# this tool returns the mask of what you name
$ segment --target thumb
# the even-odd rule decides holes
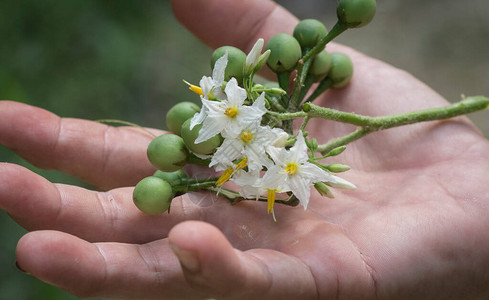
[[[172,8],[177,19],[181,23],[197,37],[210,47],[215,48],[225,45],[230,45],[241,49],[246,52],[251,48],[258,38],[263,38],[267,40],[276,33],[283,32],[291,34],[295,26],[298,22],[297,18],[281,6],[272,1],[256,0],[237,1],[233,0],[172,0]]]
[[[182,267],[183,273],[190,286],[212,297],[221,298],[244,299],[262,298],[271,299],[301,299],[313,297],[317,294],[314,279],[307,266],[297,259],[273,250],[251,250],[243,252],[233,248],[220,230],[210,224],[198,221],[187,221],[175,226],[169,234],[170,247],[178,258]]]

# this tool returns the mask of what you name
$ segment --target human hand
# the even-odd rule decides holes
[[[303,299],[314,298],[459,299],[464,297],[483,298],[488,295],[489,239],[485,233],[489,225],[484,213],[489,203],[489,191],[484,181],[489,171],[488,143],[465,118],[409,126],[372,134],[354,143],[338,158],[354,168],[343,176],[358,186],[357,191],[337,192],[334,200],[323,198],[314,193],[307,210],[275,205],[278,224],[265,214],[265,204],[247,200],[233,207],[223,199],[213,201],[204,194],[185,195],[173,200],[171,215],[148,216],[139,212],[132,203],[131,185],[154,171],[146,159],[146,148],[151,138],[133,128],[116,128],[81,120],[60,119],[46,111],[11,102],[1,102],[0,107],[0,142],[40,167],[56,169],[74,175],[107,192],[94,192],[71,186],[53,184],[18,166],[3,163],[0,167],[0,206],[25,228],[35,230],[22,238],[17,249],[18,264],[28,273],[80,296],[128,298],[226,298]],[[329,91],[317,103],[326,106],[367,115],[385,115],[447,104],[440,96],[407,74],[340,45],[331,45],[327,50],[346,52],[352,59],[356,68],[351,84],[345,89]],[[267,38],[279,31],[291,32],[297,20],[269,1],[184,1],[174,1],[175,14],[191,31],[214,47],[229,44],[249,50],[258,37]],[[312,120],[307,129],[324,142],[353,130],[348,125]],[[181,255],[183,270],[169,245]],[[255,24],[256,32],[250,31],[249,24]],[[247,22],[238,22],[238,16],[245,18]]]

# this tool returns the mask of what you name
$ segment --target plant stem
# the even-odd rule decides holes
[[[326,144],[319,145],[317,150],[323,154],[327,153],[333,149],[340,146],[345,145],[358,139],[372,132],[415,123],[429,121],[447,119],[457,116],[466,114],[488,108],[489,104],[489,99],[481,96],[469,97],[461,101],[445,107],[428,109],[389,116],[375,117],[370,117],[324,108],[311,104],[304,105],[303,108],[306,112],[308,116],[312,117],[338,121],[355,125],[360,126],[357,130],[347,135],[331,141]]]
[[[305,63],[316,55],[321,51],[323,50],[327,43],[328,43],[340,34],[345,31],[348,27],[339,21],[338,21],[325,37],[318,42],[318,44],[305,54],[302,58],[302,62]]]

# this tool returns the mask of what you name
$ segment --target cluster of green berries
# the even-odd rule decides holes
[[[202,109],[194,102],[181,102],[172,107],[166,115],[166,125],[172,133],[162,135],[153,139],[147,149],[147,156],[152,165],[158,170],[151,176],[145,178],[136,185],[133,195],[135,205],[142,211],[149,214],[160,214],[169,210],[172,199],[183,191],[175,186],[182,186],[188,176],[182,169],[193,158],[200,155],[212,155],[224,140],[219,134],[201,143],[195,143],[203,124],[197,124],[190,130],[190,124],[192,117]],[[265,50],[271,50],[268,59],[262,62],[267,64],[270,69],[279,75],[285,73],[288,77],[301,64],[301,60],[308,52],[319,44],[328,34],[328,30],[320,21],[312,19],[305,19],[298,23],[292,35],[284,33],[280,33],[272,37],[265,46]],[[331,88],[341,88],[349,82],[353,72],[353,66],[349,57],[341,53],[328,53],[324,48],[313,57],[307,71],[307,77],[311,83],[328,81]],[[370,22],[375,13],[376,5],[375,0],[339,0],[337,4],[338,23],[345,28],[361,27]],[[227,66],[225,70],[224,81],[228,81],[234,77],[240,85],[250,73],[246,66],[247,55],[239,49],[231,46],[225,46],[215,50],[211,57],[211,66],[213,70],[217,60],[227,53]],[[256,70],[260,69],[262,65],[252,67]]]

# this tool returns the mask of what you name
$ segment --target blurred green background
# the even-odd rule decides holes
[[[107,118],[124,120],[151,127],[164,128],[164,114],[177,101],[197,101],[196,97],[189,92],[182,79],[197,83],[203,74],[210,74],[209,63],[211,51],[178,24],[173,15],[168,1],[60,1],[0,0],[0,99],[10,99],[41,107],[64,117],[95,119]],[[425,82],[449,100],[459,100],[461,95],[489,94],[489,0],[404,1],[400,0],[379,0],[376,18],[370,25],[361,29],[349,31],[340,37],[338,41],[406,70]],[[4,212],[0,212],[0,299],[78,299],[22,273],[15,268],[15,245],[25,231],[13,222]],[[326,1],[312,0],[306,1],[277,1],[301,18],[317,18],[331,28],[335,21],[335,0]],[[0,146],[0,161],[16,163],[27,167],[53,181],[90,187],[81,181],[54,171],[39,170],[17,156],[7,148]],[[487,112],[471,114],[470,118],[489,136],[489,120]]]

